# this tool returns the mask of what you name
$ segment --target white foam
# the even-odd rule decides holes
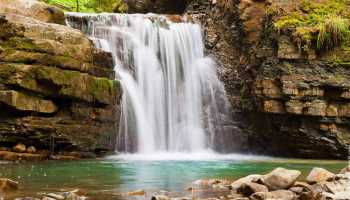
[[[107,159],[117,160],[138,161],[215,161],[222,160],[220,161],[229,160],[227,161],[237,160],[241,161],[246,160],[268,160],[272,159],[271,157],[263,156],[250,155],[236,154],[221,154],[208,150],[209,151],[193,152],[189,153],[183,152],[161,152],[149,154],[127,154],[129,153],[115,155],[107,157]]]

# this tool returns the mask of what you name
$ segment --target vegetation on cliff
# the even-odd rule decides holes
[[[277,14],[281,16],[275,21],[274,26],[279,32],[283,31],[286,32],[291,31],[292,36],[294,43],[296,43],[300,50],[307,51],[312,48],[318,51],[326,51],[336,47],[340,47],[349,46],[350,26],[350,2],[346,0],[324,0],[320,1],[308,0],[303,0],[293,8],[289,8],[287,12]],[[278,11],[273,9],[272,12],[280,12]]]
[[[123,0],[42,0],[45,2],[49,4],[57,6],[66,11],[83,12],[91,13],[98,12],[96,13],[103,12],[111,12],[116,11],[121,12],[125,12],[127,8],[126,5]]]

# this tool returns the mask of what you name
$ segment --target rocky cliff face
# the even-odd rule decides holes
[[[113,60],[110,54],[96,49],[88,38],[80,31],[55,23],[62,23],[62,20],[50,15],[63,15],[63,13],[57,14],[55,8],[44,7],[44,10],[55,10],[55,12],[49,12],[44,16],[28,18],[20,8],[26,7],[35,9],[43,5],[35,1],[11,1],[11,3],[1,0],[0,5],[3,12],[0,17],[0,130],[0,146],[9,148],[20,142],[26,145],[32,145],[41,150],[48,150],[56,152],[75,151],[89,152],[110,151],[114,149],[115,137],[117,128],[119,89],[118,83],[114,81]],[[21,11],[15,13],[11,4],[16,4]]]
[[[209,51],[221,64],[220,74],[224,82],[233,106],[233,113],[240,122],[240,130],[242,148],[259,153],[287,156],[315,158],[333,158],[346,159],[350,142],[349,111],[349,62],[350,56],[348,48],[338,47],[330,48],[325,51],[317,49],[314,40],[310,38],[310,48],[300,48],[304,41],[296,40],[295,32],[299,33],[301,29],[289,28],[283,31],[275,29],[274,24],[295,12],[301,12],[300,15],[307,15],[309,11],[301,10],[302,3],[306,1],[279,1],[243,0],[239,1],[223,0],[211,1],[193,1],[186,11],[202,23],[205,29],[207,47]],[[330,0],[321,2],[322,6],[339,2]],[[317,29],[309,35],[318,34]]]

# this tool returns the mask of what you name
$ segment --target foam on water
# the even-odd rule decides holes
[[[166,152],[161,152],[149,154],[129,154],[129,153],[110,156],[106,159],[114,160],[137,161],[230,161],[237,160],[241,161],[248,160],[271,160],[276,158],[264,156],[251,155],[235,154],[220,154],[210,150],[205,151],[186,153],[176,152],[172,153]]]

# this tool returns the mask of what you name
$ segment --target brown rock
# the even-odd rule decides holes
[[[307,177],[306,180],[309,184],[320,183],[328,180],[334,177],[334,174],[324,169],[315,167],[312,170]]]
[[[285,113],[285,110],[282,102],[274,100],[266,100],[268,101],[264,101],[264,110],[265,112],[274,113]]]
[[[278,44],[278,58],[283,59],[301,59],[302,57],[301,53],[300,52],[296,46],[291,42],[289,37],[282,36],[284,37],[280,37]]]
[[[249,182],[245,183],[243,183],[237,190],[237,192],[243,194],[245,196],[249,196],[255,193],[260,192],[268,192],[268,188],[264,185],[262,185],[257,183]]]
[[[276,168],[276,169],[269,173],[263,176],[262,181],[269,189],[270,190],[274,190],[287,189],[291,187],[296,181],[297,179],[301,174],[301,172],[296,170],[290,170],[282,168]]]
[[[17,190],[18,188],[18,182],[10,180],[11,179],[1,178],[0,179],[0,191],[1,191]]]
[[[327,103],[325,101],[319,100],[315,100],[311,102],[308,102],[304,104],[307,109],[306,110],[305,115],[318,116],[326,116]]]
[[[286,103],[285,108],[286,106],[286,110],[288,113],[297,114],[302,114],[303,112],[303,103],[297,100],[291,100],[287,102]]]
[[[37,150],[36,149],[34,146],[29,146],[27,149],[27,153],[33,153],[31,154],[36,153]]]
[[[344,168],[340,171],[340,174],[350,173],[350,165]]]
[[[1,102],[16,109],[16,110],[23,111],[30,111],[42,113],[52,113],[56,112],[58,108],[57,107],[53,102],[49,100],[45,100],[38,97],[28,95],[12,90],[8,91],[0,91],[0,102]]]
[[[0,13],[14,13],[25,16],[34,18],[41,21],[46,22],[52,23],[65,24],[65,19],[63,11],[53,6],[50,6],[42,2],[40,2],[36,0],[0,0]]]
[[[127,195],[130,196],[143,196],[147,193],[143,190],[135,190],[137,191],[128,192]]]
[[[13,151],[19,153],[27,152],[26,151],[26,146],[24,144],[20,143],[17,144],[17,145],[13,147]]]
[[[254,194],[249,198],[252,200],[296,200],[297,197],[296,194],[290,191],[286,190],[275,190],[277,191],[269,192],[259,192]]]
[[[6,151],[0,151],[0,160],[15,161],[39,161],[46,160],[48,156],[48,155],[43,153],[39,154],[22,153],[18,153]]]
[[[232,188],[232,190],[237,191],[240,187],[241,189],[242,185],[258,182],[263,176],[261,175],[254,174],[256,175],[250,175],[239,179],[235,181],[231,184]]]

